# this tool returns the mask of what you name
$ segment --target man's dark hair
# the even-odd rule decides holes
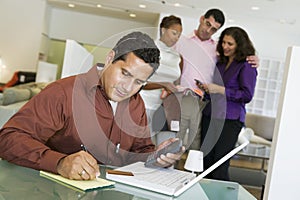
[[[127,54],[131,52],[141,59],[146,63],[150,64],[151,67],[153,67],[153,73],[156,71],[159,65],[160,56],[160,52],[153,40],[147,34],[139,32],[133,32],[131,33],[126,35],[119,40],[113,49],[114,53],[115,51],[115,56],[113,62],[117,62],[115,61],[121,60],[125,61]]]
[[[214,8],[215,9],[211,9],[206,12],[204,16],[206,19],[210,17],[211,15],[214,18],[216,22],[220,23],[221,27],[220,25],[220,28],[224,25],[225,21],[225,17],[222,11],[218,9]]]
[[[246,31],[239,27],[229,27],[222,31],[222,32],[217,45],[217,51],[219,54],[219,62],[223,63],[227,63],[229,58],[224,55],[224,51],[222,46],[222,42],[225,35],[230,36],[234,39],[237,45],[236,48],[235,53],[235,57],[234,59],[239,62],[244,61],[245,61],[247,56],[254,55],[255,55],[255,49]]]

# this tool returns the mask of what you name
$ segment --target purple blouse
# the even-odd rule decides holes
[[[251,66],[247,61],[241,62],[233,61],[227,70],[225,70],[226,65],[218,62],[215,71],[214,76],[213,83],[224,86],[225,88],[225,95],[217,94],[210,94],[210,101],[205,108],[203,112],[204,115],[211,116],[214,118],[225,119],[240,120],[241,122],[245,122],[245,117],[246,113],[245,104],[250,102],[254,94],[255,86],[256,85],[257,69]]]

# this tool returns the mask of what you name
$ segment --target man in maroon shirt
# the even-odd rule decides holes
[[[121,38],[112,50],[108,54],[104,64],[97,64],[86,73],[61,79],[49,85],[42,91],[34,97],[7,122],[0,131],[0,157],[16,164],[40,170],[50,171],[71,179],[85,180],[92,179],[99,175],[98,163],[120,166],[141,160],[144,161],[149,153],[154,151],[155,147],[152,142],[148,128],[144,104],[138,92],[159,66],[159,50],[149,36],[140,32],[133,32]],[[183,146],[181,153],[163,155],[157,159],[157,164],[163,167],[169,166],[179,159],[184,150]],[[171,139],[156,148],[160,148],[176,139]]]

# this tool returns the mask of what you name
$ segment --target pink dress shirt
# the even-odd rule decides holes
[[[184,62],[181,79],[181,85],[185,87],[197,88],[196,84],[194,79],[197,79],[204,83],[211,83],[217,59],[216,56],[216,46],[215,41],[211,39],[204,41],[202,41],[196,36],[195,31],[189,36],[181,36],[179,40],[176,44],[175,49],[182,55]]]

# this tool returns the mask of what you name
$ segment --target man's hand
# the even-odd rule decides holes
[[[161,155],[157,160],[157,165],[161,167],[169,167],[174,164],[178,159],[179,161],[182,155],[185,151],[185,147],[183,146],[182,145],[180,152],[179,152],[175,154],[171,153],[167,153],[166,155]],[[158,146],[158,150],[175,141],[179,139],[177,138],[171,138],[163,142]]]
[[[88,153],[84,151],[82,151],[69,155],[64,158],[60,160],[57,166],[57,170],[60,175],[69,179],[82,180],[89,180],[94,179],[98,176],[100,175],[99,166],[97,165],[97,161]]]
[[[254,55],[250,56],[246,56],[248,57],[246,59],[248,63],[252,65],[252,67],[256,67],[255,68],[259,67],[259,60],[258,56]]]

